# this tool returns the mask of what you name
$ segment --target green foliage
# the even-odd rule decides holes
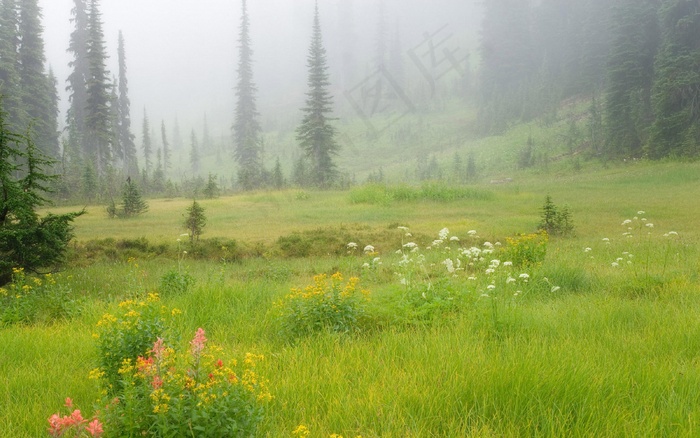
[[[98,332],[99,372],[106,383],[106,388],[111,395],[119,394],[124,388],[124,382],[120,371],[124,365],[134,364],[139,356],[146,356],[151,348],[158,338],[164,338],[168,329],[171,315],[177,314],[176,308],[171,311],[162,305],[157,294],[150,293],[146,299],[132,299],[120,303],[118,312],[115,316],[107,312],[98,323]]]
[[[323,331],[327,331],[335,333],[354,333],[360,331],[369,292],[365,290],[357,291],[358,278],[350,278],[345,285],[341,273],[335,273],[329,279],[327,275],[320,274],[314,277],[314,283],[303,289],[294,289],[283,299],[275,303],[275,307],[282,334],[289,339],[294,339]]]
[[[203,207],[195,200],[191,206],[187,208],[187,215],[183,225],[188,232],[191,244],[192,243],[198,242],[201,235],[206,224],[206,218]]]
[[[84,212],[78,212],[59,215],[48,214],[41,219],[36,212],[37,208],[48,203],[43,195],[49,191],[48,184],[56,178],[47,174],[46,169],[54,163],[45,157],[38,151],[30,138],[9,131],[4,119],[5,114],[0,110],[0,286],[10,281],[13,268],[20,268],[32,272],[55,265],[63,261],[67,246],[73,235],[72,221]]]
[[[493,192],[481,189],[466,187],[452,186],[439,182],[427,182],[418,187],[414,187],[406,185],[390,186],[378,184],[367,184],[352,189],[350,193],[350,201],[357,204],[360,203],[380,205],[388,205],[395,201],[400,202],[422,201],[453,202],[463,200],[492,200],[494,196]]]
[[[63,283],[60,278],[56,278],[49,273],[42,278],[37,277],[31,278],[27,277],[22,269],[15,269],[13,275],[13,281],[4,288],[0,288],[0,327],[16,324],[23,324],[50,323],[58,320],[69,319],[80,314],[82,305],[80,300],[76,298],[72,290]]]
[[[548,235],[554,235],[567,236],[572,234],[574,230],[573,220],[569,209],[566,205],[559,209],[552,201],[551,196],[547,195],[542,210],[541,221],[538,227],[538,229],[545,231]]]
[[[216,180],[216,176],[210,173],[208,177],[207,183],[203,190],[203,195],[208,199],[213,199],[219,197],[221,191]]]
[[[161,277],[160,285],[158,289],[159,293],[164,296],[168,296],[182,294],[186,293],[195,283],[195,278],[187,272],[183,272],[177,268],[169,271]]]

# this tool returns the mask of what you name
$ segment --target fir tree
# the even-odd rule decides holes
[[[106,66],[106,51],[98,0],[90,0],[88,22],[87,58],[89,69],[89,75],[86,82],[85,132],[84,143],[87,155],[94,163],[98,176],[103,176],[112,160],[111,147],[112,134],[111,129],[111,113],[109,108],[111,84]]]
[[[219,197],[220,193],[220,189],[217,180],[216,176],[210,173],[209,174],[207,183],[203,191],[205,198],[210,199]]]
[[[9,129],[5,121],[5,113],[0,110],[0,286],[10,281],[13,268],[22,268],[28,271],[36,272],[43,268],[51,267],[62,261],[69,241],[73,236],[71,223],[81,212],[58,215],[50,214],[41,218],[35,210],[49,202],[45,198],[50,182],[56,178],[46,173],[47,169],[54,164],[52,160],[42,155],[30,138],[17,134]]]
[[[139,174],[135,137],[131,130],[130,103],[128,85],[125,46],[123,35],[119,30],[118,45],[118,112],[119,116],[118,133],[118,141],[121,146],[123,159],[123,170],[126,175],[131,175],[135,176]]]
[[[189,235],[191,244],[198,242],[201,235],[206,224],[206,217],[204,213],[204,208],[194,199],[192,206],[187,208],[187,215],[184,224],[183,224]]]
[[[163,170],[166,175],[171,168],[171,154],[172,154],[169,142],[168,141],[166,131],[166,127],[164,121],[162,121],[161,126],[161,138],[163,146]]]
[[[86,0],[74,0],[74,6],[72,10],[72,20],[75,27],[70,36],[70,41],[68,51],[72,53],[73,59],[68,65],[73,69],[67,79],[70,105],[67,114],[67,119],[69,143],[78,147],[84,152],[83,138],[85,133],[85,113],[87,106],[87,84],[90,73],[88,54],[88,12]]]
[[[7,121],[8,127],[18,132],[26,128],[26,115],[23,108],[20,85],[18,52],[19,46],[19,36],[18,31],[19,19],[17,6],[15,0],[3,0],[0,4],[0,92],[3,97],[3,105],[7,112]]]
[[[124,185],[122,198],[121,211],[117,216],[130,217],[142,214],[148,210],[148,205],[142,198],[137,186],[132,181],[130,177],[129,177]]]
[[[144,158],[144,170],[146,174],[150,174],[152,167],[152,163],[153,147],[151,139],[151,131],[149,119],[146,111],[144,107],[144,116],[142,126],[142,147]]]
[[[261,145],[260,140],[261,128],[258,121],[258,114],[255,95],[256,89],[253,79],[252,64],[252,52],[249,30],[249,20],[246,0],[242,0],[242,12],[239,35],[239,42],[238,81],[236,87],[237,100],[235,108],[233,130],[235,151],[234,156],[239,167],[238,176],[239,185],[246,191],[260,186],[261,169],[262,165],[260,154]]]
[[[336,181],[337,177],[336,165],[333,161],[333,155],[337,154],[339,147],[335,139],[336,131],[330,123],[332,119],[328,116],[332,113],[332,97],[328,89],[330,84],[326,59],[326,52],[323,45],[318,5],[316,2],[312,33],[312,38],[307,61],[307,66],[309,71],[306,107],[302,109],[304,116],[301,124],[297,129],[297,141],[311,165],[310,175],[314,185],[320,188],[328,188]]]
[[[281,190],[285,185],[285,181],[279,157],[276,160],[275,166],[272,173],[272,183],[273,187],[277,190]]]
[[[56,124],[56,114],[52,112],[52,95],[49,80],[45,72],[45,57],[43,35],[42,16],[37,0],[20,0],[19,38],[20,42],[18,51],[19,61],[19,75],[22,98],[22,104],[35,133],[36,143],[43,153],[54,158],[58,158],[58,131],[52,129]]]
[[[194,130],[192,130],[191,135],[190,163],[192,172],[195,176],[199,173],[201,162],[200,152],[199,147],[198,141]]]

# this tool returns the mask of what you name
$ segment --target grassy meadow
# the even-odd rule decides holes
[[[131,220],[108,220],[102,206],[87,206],[87,213],[76,220],[69,266],[56,279],[70,289],[77,311],[73,318],[0,327],[0,437],[45,437],[48,417],[60,409],[66,396],[91,414],[98,395],[97,383],[87,378],[97,361],[95,326],[105,312],[115,312],[121,300],[159,289],[164,274],[179,268],[197,280],[186,293],[161,293],[163,304],[183,311],[173,322],[184,340],[202,326],[211,341],[238,355],[249,351],[266,357],[257,367],[272,395],[258,435],[283,438],[304,424],[312,437],[372,437],[661,436],[690,437],[700,435],[700,218],[700,163],[649,163],[641,161],[603,167],[585,166],[580,171],[514,172],[512,183],[472,185],[452,198],[438,196],[450,188],[433,186],[434,194],[402,200],[387,194],[382,187],[360,187],[344,192],[287,191],[246,194],[201,201],[208,220],[199,249],[190,247],[181,225],[189,200],[149,200],[150,212]],[[370,294],[356,331],[338,334],[326,331],[293,339],[281,335],[276,307],[293,288],[304,288],[315,275],[336,273],[355,278]],[[568,205],[574,221],[575,235],[545,239],[546,255],[534,256],[521,235],[536,232],[546,194],[559,206]],[[470,266],[463,249],[484,246],[494,242],[495,250]],[[525,263],[506,264],[518,248],[525,252]],[[441,243],[434,242],[443,228],[450,229]],[[452,261],[462,266],[450,272]]]

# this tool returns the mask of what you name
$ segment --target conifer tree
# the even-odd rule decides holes
[[[118,127],[118,141],[122,149],[123,163],[123,170],[126,175],[137,176],[139,172],[137,154],[135,142],[135,136],[131,130],[130,102],[129,95],[127,73],[126,59],[124,37],[120,29],[118,39],[118,112],[119,116]]]
[[[199,147],[198,140],[194,130],[192,130],[191,135],[190,163],[192,172],[195,176],[199,173],[201,162],[200,152]]]
[[[209,173],[207,183],[203,191],[204,196],[208,199],[216,198],[220,196],[220,189],[217,180],[216,175]]]
[[[24,113],[20,85],[18,52],[19,46],[19,36],[18,32],[19,20],[17,5],[15,0],[3,0],[0,4],[0,92],[3,97],[2,103],[7,113],[7,118],[6,122],[10,128],[18,132],[26,128],[26,117]]]
[[[700,156],[700,5],[697,1],[683,0],[666,0],[663,4],[661,12],[661,22],[663,33],[663,43],[656,61],[656,72],[653,93],[653,100],[656,119],[652,129],[652,135],[647,150],[651,158],[662,158],[670,155],[679,156]]]
[[[149,119],[145,107],[144,110],[144,116],[142,126],[142,148],[144,156],[144,170],[146,174],[150,174],[152,167],[152,163],[153,147],[151,137],[151,131]]]
[[[85,131],[84,144],[88,158],[94,162],[98,176],[103,176],[112,160],[111,147],[112,140],[110,102],[111,83],[106,66],[106,49],[98,0],[90,0],[89,7],[88,24],[87,57],[89,72],[86,83]]]
[[[32,126],[37,145],[43,153],[53,158],[58,158],[58,132],[52,129],[56,124],[55,120],[56,114],[52,112],[52,95],[49,80],[45,72],[45,59],[43,35],[43,27],[41,23],[42,14],[37,0],[20,0],[19,38],[20,42],[18,51],[19,61],[19,75],[22,98],[22,104]]]
[[[312,38],[307,61],[307,65],[309,72],[306,105],[302,110],[304,114],[301,125],[297,129],[297,140],[306,157],[311,165],[310,176],[314,185],[320,188],[328,188],[337,180],[336,166],[332,157],[337,154],[339,147],[335,139],[336,131],[329,121],[334,120],[329,117],[332,112],[332,97],[328,89],[330,84],[326,59],[326,51],[323,45],[318,5],[316,1],[312,32]]]
[[[170,145],[167,138],[166,127],[164,121],[162,121],[161,126],[161,136],[163,147],[163,170],[166,175],[171,168],[171,150]]]
[[[195,199],[192,205],[187,208],[187,215],[184,224],[183,224],[186,230],[187,228],[191,244],[198,242],[201,235],[206,224],[206,217],[204,213],[204,209]]]
[[[142,198],[139,190],[135,183],[133,183],[130,177],[128,177],[123,189],[123,194],[122,198],[121,211],[117,216],[130,217],[138,215],[148,211],[148,205]]]
[[[85,153],[83,142],[85,131],[85,113],[87,106],[87,83],[90,73],[88,54],[88,18],[87,0],[73,0],[72,19],[75,27],[70,36],[70,41],[68,51],[72,53],[73,59],[68,65],[73,69],[67,79],[70,105],[67,114],[67,120],[69,143],[78,147]]]
[[[238,176],[239,185],[245,190],[250,190],[260,185],[262,163],[260,155],[261,144],[260,139],[261,129],[258,119],[258,114],[255,95],[257,91],[253,80],[252,63],[252,51],[249,31],[250,27],[246,0],[242,0],[242,13],[239,34],[239,42],[238,81],[236,87],[236,93],[237,99],[234,116],[233,132],[235,149],[234,156],[239,167]]]

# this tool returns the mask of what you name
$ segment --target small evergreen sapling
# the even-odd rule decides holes
[[[204,214],[204,208],[194,199],[192,206],[187,208],[187,215],[183,226],[188,230],[191,244],[198,242],[200,235],[201,235],[206,224],[206,217]]]
[[[538,229],[546,231],[549,235],[559,235],[564,236],[572,234],[574,229],[573,221],[568,206],[565,206],[560,209],[553,203],[551,196],[547,195],[542,210],[541,222],[539,223]]]
[[[124,184],[121,216],[126,217],[130,217],[138,215],[147,211],[148,207],[147,203],[142,198],[137,186],[132,182],[129,176],[125,185]]]

